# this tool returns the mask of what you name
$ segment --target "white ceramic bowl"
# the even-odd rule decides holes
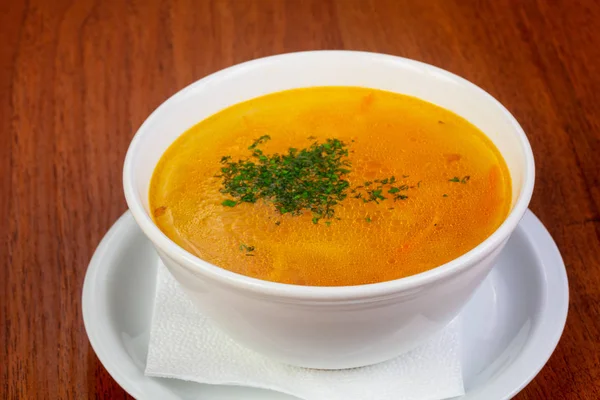
[[[256,351],[290,364],[312,368],[334,369],[356,367],[384,361],[411,349],[446,326],[459,312],[489,272],[506,242],[527,209],[534,185],[534,160],[528,140],[516,120],[499,102],[477,86],[451,73],[420,62],[382,54],[342,51],[314,51],[279,55],[247,62],[215,73],[188,86],[163,103],[142,125],[131,142],[124,165],[124,187],[127,203],[136,221],[155,247],[161,259],[197,306],[236,341]],[[207,263],[176,245],[155,226],[149,214],[148,201],[149,182],[155,166],[163,153],[176,138],[199,121],[231,105],[272,92],[301,87],[337,85],[370,87],[411,95],[439,105],[464,117],[487,134],[504,156],[512,177],[513,200],[511,212],[502,225],[480,245],[457,259],[424,273],[392,281],[357,286],[337,287],[311,287],[276,283],[243,276]]]

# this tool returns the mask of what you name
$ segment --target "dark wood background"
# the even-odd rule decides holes
[[[564,257],[570,278],[571,304],[566,330],[556,351],[540,375],[516,398],[521,399],[600,399],[600,28],[600,1],[537,0],[493,1],[455,0],[374,1],[332,0],[126,1],[2,0],[0,4],[0,327],[0,399],[123,399],[128,397],[103,368],[90,347],[83,326],[80,305],[81,288],[88,261],[104,233],[126,209],[121,184],[121,168],[128,142],[147,115],[176,90],[214,71],[253,58],[285,52],[315,49],[355,49],[395,54],[437,65],[471,80],[500,100],[518,119],[529,136],[536,157],[538,177],[531,207],[553,235]]]

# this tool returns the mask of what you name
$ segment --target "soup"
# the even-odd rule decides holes
[[[452,112],[414,97],[384,91],[355,87],[314,87],[277,92],[234,105],[200,122],[181,135],[164,153],[153,174],[149,191],[149,205],[155,223],[170,239],[191,253],[215,265],[240,274],[268,281],[313,286],[357,285],[392,280],[427,271],[454,259],[474,248],[495,231],[507,215],[511,205],[511,180],[506,164],[493,143],[472,124]]]

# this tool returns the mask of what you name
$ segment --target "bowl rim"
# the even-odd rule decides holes
[[[131,142],[126,154],[123,170],[123,184],[126,201],[135,221],[153,244],[170,258],[196,275],[200,274],[213,282],[257,295],[272,296],[287,299],[314,301],[346,301],[379,298],[395,295],[437,282],[461,272],[487,256],[511,235],[526,211],[532,195],[535,178],[535,167],[532,149],[524,131],[511,113],[497,100],[483,89],[471,82],[450,72],[426,63],[398,56],[378,53],[342,50],[316,50],[287,53],[251,60],[225,68],[200,79],[178,91],[156,108],[138,129]],[[402,64],[428,70],[449,79],[462,86],[467,86],[486,98],[507,117],[518,139],[525,158],[524,175],[518,200],[504,221],[490,236],[466,253],[446,263],[429,270],[410,276],[388,281],[352,286],[308,286],[273,282],[250,277],[216,266],[190,253],[168,238],[154,223],[146,211],[135,186],[134,160],[145,134],[163,109],[170,103],[192,91],[200,87],[242,72],[247,69],[260,67],[285,58],[300,58],[310,56],[329,56],[345,54],[359,59],[363,57]]]

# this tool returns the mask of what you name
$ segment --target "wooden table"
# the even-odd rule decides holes
[[[130,137],[150,112],[175,91],[208,74],[235,63],[277,53],[315,49],[352,49],[389,53],[424,61],[457,73],[484,88],[509,108],[528,134],[536,157],[538,177],[531,207],[552,233],[566,261],[571,286],[571,307],[564,336],[549,363],[517,399],[600,399],[600,44],[600,2],[563,0],[481,1],[453,0],[376,1],[332,0],[122,1],[5,0],[0,7],[0,208],[0,368],[0,399],[118,399],[129,398],[105,371],[89,345],[82,323],[80,295],[87,264],[102,235],[126,209],[121,186],[121,168]]]

